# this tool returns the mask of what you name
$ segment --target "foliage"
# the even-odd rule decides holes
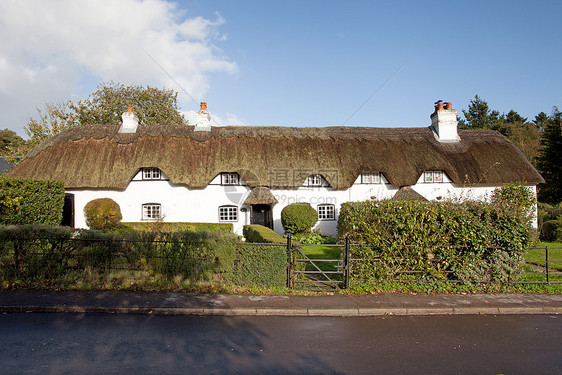
[[[58,225],[62,220],[62,214],[64,202],[64,186],[62,182],[55,181],[20,179],[15,179],[0,177],[0,224],[7,225],[40,224]]]
[[[539,192],[539,200],[546,203],[555,204],[562,202],[562,113],[555,107],[552,115],[546,123],[541,141],[543,148],[540,156],[537,162],[537,166],[542,175],[545,180],[545,184],[540,187]]]
[[[543,223],[540,234],[540,239],[544,241],[558,241],[556,240],[562,241],[562,226],[561,219],[557,220],[548,220]]]
[[[311,228],[315,225],[318,220],[318,213],[309,203],[292,203],[283,208],[281,215],[281,222],[286,232],[293,234],[300,234],[310,232]]]
[[[131,85],[127,86],[113,82],[101,83],[89,97],[76,103],[70,100],[62,103],[46,103],[44,110],[37,108],[38,118],[30,117],[24,130],[29,137],[29,141],[13,150],[12,154],[23,157],[29,149],[60,132],[68,128],[80,125],[120,125],[122,113],[126,110],[128,105],[132,105],[141,125],[159,124],[164,125],[179,125],[188,123],[177,105],[177,92],[167,89],[161,89],[145,86]]]
[[[12,149],[16,149],[20,147],[24,144],[24,140],[13,131],[8,129],[3,129],[5,130],[0,130],[0,156],[4,157],[9,160],[12,155]]]
[[[511,182],[510,184],[506,184],[501,187],[494,190],[492,194],[492,202],[500,201],[504,201],[509,204],[522,210],[525,212],[535,208],[537,203],[535,195],[532,189],[520,183],[515,184]]]
[[[310,232],[312,233],[307,233],[293,236],[293,240],[301,244],[334,244],[337,242],[337,238],[322,235],[319,230],[314,230]]]
[[[207,280],[213,277],[220,278],[224,273],[229,278],[233,271],[236,252],[236,243],[240,238],[232,233],[185,232],[163,233],[133,232],[118,235],[89,230],[75,230],[63,227],[31,226],[0,227],[0,279],[11,280],[29,280],[40,283],[45,286],[66,282],[75,283],[86,273],[93,273],[100,276],[109,274],[110,270],[120,269],[148,275],[154,281],[171,280],[178,277],[182,280]]]
[[[279,235],[271,229],[267,227],[261,225],[255,224],[249,225],[244,225],[243,230],[243,235],[247,242],[254,243],[285,243],[286,241],[283,237]]]
[[[87,225],[92,229],[97,230],[110,230],[116,227],[122,218],[120,207],[115,201],[109,198],[98,198],[87,203],[84,209],[84,213]]]
[[[120,223],[124,226],[136,231],[163,232],[189,231],[196,232],[220,232],[233,233],[233,227],[232,223],[200,223],[178,222],[171,222],[155,221],[153,222],[128,222]]]
[[[476,94],[475,97],[470,103],[467,111],[462,110],[465,120],[461,119],[460,122],[461,127],[471,129],[491,129],[494,124],[500,120],[500,112],[490,109],[487,102],[483,100]]]
[[[352,277],[358,279],[390,279],[398,277],[422,277],[433,280],[458,279],[465,283],[505,280],[510,276],[514,276],[519,269],[522,253],[532,240],[532,231],[529,221],[529,216],[514,208],[505,200],[497,200],[491,203],[479,202],[451,203],[378,201],[350,202],[342,204],[338,225],[340,239],[349,234],[352,241],[366,244],[352,248],[352,258],[365,259],[352,267]]]
[[[284,245],[268,245],[246,244],[237,246],[236,258],[231,280],[234,284],[249,287],[283,287],[286,285],[287,259],[286,251]]]

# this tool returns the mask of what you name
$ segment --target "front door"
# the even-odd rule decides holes
[[[63,226],[68,226],[73,228],[75,227],[74,212],[74,194],[66,193],[65,196],[64,201],[63,212],[63,216],[61,224]]]
[[[271,205],[267,204],[256,204],[251,206],[251,224],[258,224],[273,229],[273,223]]]

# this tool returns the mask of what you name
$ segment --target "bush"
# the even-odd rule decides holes
[[[233,233],[233,227],[232,223],[199,223],[177,222],[164,222],[158,221],[156,222],[126,222],[121,224],[132,229],[139,231],[148,231],[171,232],[182,231],[203,232],[220,232]]]
[[[113,229],[118,225],[122,218],[122,217],[119,205],[113,200],[109,198],[98,198],[100,199],[95,199],[87,203],[84,209],[86,223],[91,229],[104,231]]]
[[[230,281],[237,285],[248,287],[262,287],[266,288],[286,286],[287,268],[287,255],[284,245],[238,245],[232,277]]]
[[[315,225],[318,220],[318,213],[309,203],[293,203],[283,208],[281,215],[281,222],[286,232],[293,234],[300,234],[310,232],[311,228]]]
[[[521,256],[532,240],[532,230],[528,215],[504,200],[498,200],[493,203],[475,202],[450,203],[378,201],[350,202],[342,204],[338,224],[340,240],[348,234],[353,242],[359,242],[367,245],[352,248],[352,258],[367,259],[351,269],[352,277],[359,279],[393,278],[416,274],[427,279],[458,279],[466,283],[505,280],[519,271]]]
[[[540,236],[541,240],[548,242],[553,242],[558,240],[558,239],[562,240],[560,235],[562,231],[560,225],[560,220],[548,220],[543,223],[541,230]]]
[[[62,222],[62,217],[64,201],[64,183],[57,181],[36,180],[24,179],[9,179],[4,177],[0,177],[0,224],[5,225],[58,225]]]
[[[243,230],[243,234],[247,242],[254,243],[285,243],[286,241],[283,237],[279,235],[271,229],[257,224],[250,225],[244,225]]]

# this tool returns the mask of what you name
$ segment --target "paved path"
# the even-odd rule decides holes
[[[23,311],[50,312],[92,312],[182,315],[208,315],[319,316],[357,316],[402,315],[467,314],[562,314],[562,294],[522,294],[508,293],[486,294],[395,294],[357,295],[351,296],[338,294],[330,295],[306,296],[282,295],[283,296],[208,294],[147,292],[109,291],[92,291],[88,292],[74,291],[4,290],[0,290],[0,311],[6,312]]]

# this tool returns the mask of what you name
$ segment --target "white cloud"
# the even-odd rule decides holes
[[[186,13],[174,4],[163,0],[107,0],[102,2],[95,0],[61,0],[45,1],[19,0],[0,2],[0,74],[0,107],[3,117],[0,128],[9,127],[21,134],[27,115],[35,115],[34,108],[43,106],[45,102],[63,101],[73,97],[84,97],[102,81],[114,81],[126,84],[137,84],[171,88],[177,91],[185,91],[195,99],[203,97],[209,88],[208,75],[214,72],[233,74],[238,70],[236,64],[223,55],[216,45],[227,38],[218,31],[224,20],[217,14],[214,21],[197,16],[186,18]],[[192,103],[189,98],[180,98],[181,102]]]

